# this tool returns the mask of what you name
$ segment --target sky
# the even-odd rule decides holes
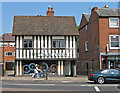
[[[80,21],[83,13],[90,13],[92,8],[94,7],[98,7],[101,8],[105,6],[107,3],[110,9],[111,8],[118,8],[118,2],[2,2],[2,33],[0,33],[0,37],[3,33],[12,33],[13,25],[13,19],[15,15],[22,15],[22,16],[26,15],[31,16],[35,16],[39,15],[46,16],[46,13],[48,9],[48,6],[52,7],[54,11],[54,15],[57,16],[75,16],[75,18],[77,26],[80,24]]]

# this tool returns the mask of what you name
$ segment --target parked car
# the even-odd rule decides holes
[[[102,84],[107,82],[110,81],[108,82],[112,81],[115,81],[119,83],[120,83],[120,71],[115,69],[105,69],[107,70],[102,70],[90,73],[88,76],[88,80],[93,81],[96,83]]]

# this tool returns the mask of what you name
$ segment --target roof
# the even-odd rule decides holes
[[[90,16],[90,14],[83,14],[88,22],[89,22]]]
[[[79,35],[78,32],[75,20],[76,19],[72,16],[14,16],[14,18],[13,33],[11,34],[16,35]]]
[[[4,41],[15,41],[15,36],[12,36],[12,33],[5,33],[1,36],[0,37],[0,41],[3,41],[3,37],[4,37]]]
[[[98,15],[98,16],[105,17],[116,17],[120,16],[120,9],[116,9],[106,8],[100,8],[97,10],[95,10]]]

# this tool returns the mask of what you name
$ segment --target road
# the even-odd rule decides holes
[[[21,80],[18,81],[14,80],[10,80],[6,81],[6,80],[2,82],[2,90],[5,91],[62,91],[60,90],[65,91],[78,91],[95,92],[110,91],[109,93],[112,92],[110,93],[114,93],[115,91],[115,93],[120,91],[119,86],[119,84],[114,84],[116,83],[110,84],[95,84],[92,82],[74,82],[66,81],[56,82],[48,81],[50,82],[38,81],[39,80],[35,81],[30,81],[26,80],[28,81],[23,80],[19,81]]]

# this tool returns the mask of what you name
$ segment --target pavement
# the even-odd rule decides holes
[[[38,78],[40,79],[36,78],[32,78],[32,76],[30,75],[16,76],[14,78],[13,73],[13,71],[7,71],[4,76],[3,78],[2,76],[2,79],[3,81],[8,80],[28,80],[29,82],[29,80],[33,81],[36,80],[43,81],[48,82],[46,81],[59,82],[89,82],[88,79],[88,77],[87,76],[79,75],[76,77],[68,77],[53,75],[48,75],[47,80],[45,79],[47,78]]]
[[[17,77],[9,76],[5,76],[3,77],[2,78],[3,82],[5,80],[28,80],[35,81],[33,80],[46,81],[44,82],[48,81],[59,82],[89,82],[87,76],[82,76],[72,77],[68,77],[58,76],[60,77],[56,76],[48,76],[47,81],[46,78],[33,78],[30,76],[23,76],[19,77],[15,76]]]

